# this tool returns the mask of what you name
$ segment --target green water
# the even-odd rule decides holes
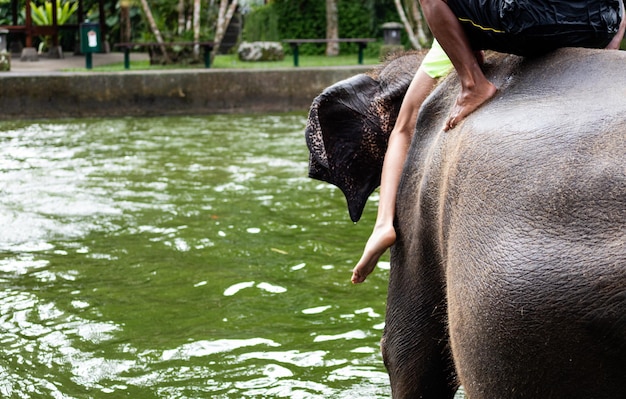
[[[350,223],[343,196],[335,187],[307,178],[307,151],[303,136],[306,114],[279,115],[17,122],[0,122],[0,398],[376,398],[389,396],[388,380],[378,348],[384,322],[387,270],[379,269],[361,286],[351,286],[348,278],[372,226],[376,202],[371,200],[359,225]]]

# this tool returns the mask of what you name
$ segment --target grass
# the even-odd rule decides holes
[[[212,64],[210,68],[219,69],[258,69],[293,68],[293,55],[286,55],[283,61],[261,62],[241,62],[235,54],[229,54],[227,55],[218,55]],[[353,66],[357,65],[357,54],[348,54],[332,57],[299,55],[299,67],[305,67],[346,66]],[[204,64],[202,60],[199,64],[185,65],[150,65],[148,60],[140,60],[134,61],[132,52],[130,56],[131,61],[129,70],[163,70],[204,68]],[[101,72],[116,72],[125,70],[123,62],[111,64],[101,66],[95,66],[90,71]],[[376,57],[369,57],[365,56],[363,60],[363,65],[376,65],[381,61]],[[85,68],[74,68],[67,70],[75,72],[88,70]]]
[[[214,60],[213,67],[218,68],[256,69],[267,69],[281,67],[293,67],[293,55],[286,55],[283,61],[263,62],[245,62],[238,60],[237,55],[220,55]],[[357,54],[349,54],[331,57],[323,56],[315,56],[299,55],[299,66],[304,67],[344,66],[348,66],[357,65]],[[364,65],[376,65],[381,61],[376,57],[364,57],[363,62]]]

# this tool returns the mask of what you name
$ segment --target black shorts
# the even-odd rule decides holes
[[[447,0],[448,4],[461,23],[468,36],[470,43],[475,50],[489,49],[501,52],[522,55],[536,55],[562,47],[576,47],[603,48],[609,43],[618,31],[622,16],[620,0]]]

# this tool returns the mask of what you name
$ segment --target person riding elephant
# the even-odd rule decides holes
[[[473,49],[487,49],[525,56],[543,54],[561,47],[578,47],[618,49],[626,27],[623,0],[571,0],[567,1],[547,0],[420,0],[424,15],[431,30],[450,58],[461,80],[461,92],[445,125],[446,130],[454,127],[466,116],[495,95],[497,88],[486,79],[473,55]]]
[[[539,11],[549,6],[547,1],[529,2],[526,8],[512,0],[501,2],[487,2],[487,8],[484,0],[461,2],[457,0],[421,0],[425,15],[436,37],[441,37],[450,55],[450,60],[446,57],[436,39],[430,52],[423,61],[425,68],[420,68],[408,89],[398,117],[397,125],[391,133],[382,172],[379,207],[374,229],[366,245],[362,256],[353,270],[351,282],[362,283],[374,269],[379,258],[396,241],[393,225],[397,187],[419,108],[435,83],[435,78],[443,76],[449,71],[451,59],[459,75],[462,88],[452,112],[444,127],[444,131],[453,128],[457,123],[496,93],[496,87],[485,78],[480,66],[482,62],[482,53],[475,50],[485,48],[523,55],[537,55],[565,46],[595,47],[610,49],[618,49],[626,27],[623,4],[616,0],[599,3],[595,0],[577,0],[578,6],[573,9],[583,22],[573,26],[567,18],[573,19],[573,15],[556,13],[552,20]],[[503,17],[512,13],[514,8],[519,19],[516,24],[525,23],[513,30],[512,22]],[[444,64],[444,68],[431,75],[423,73],[439,62]],[[504,7],[509,13],[498,13],[494,7]],[[568,11],[564,3],[556,2],[558,6]]]

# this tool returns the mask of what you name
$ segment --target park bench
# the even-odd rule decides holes
[[[7,30],[12,33],[26,33],[27,29],[26,26],[12,25],[2,25],[1,27],[0,25],[0,29],[4,29]]]
[[[58,44],[58,39],[61,32],[69,32],[73,35],[78,29],[79,25],[75,24],[67,24],[58,26],[52,25],[45,25],[29,26],[19,25],[4,25],[0,26],[0,30],[8,31],[9,34],[13,35],[11,42],[11,47],[6,49],[11,52],[18,52],[23,50],[23,43],[21,37],[25,37],[26,47],[32,50],[26,58],[27,60],[37,60],[37,54],[36,50],[32,48],[32,37],[40,36],[38,37],[48,36],[54,39],[56,36],[56,41],[52,42],[52,46],[49,50],[49,55],[52,56],[54,48],[54,58],[63,58],[61,48]],[[19,41],[15,36],[20,37]],[[21,56],[24,57],[23,51]]]
[[[74,24],[68,24],[64,25],[60,25],[55,27],[54,25],[43,25],[33,26],[29,28],[25,26],[19,25],[0,25],[0,29],[8,30],[10,34],[11,33],[23,34],[27,34],[29,30],[33,36],[42,36],[53,35],[61,31],[75,31],[78,29],[78,25]]]
[[[171,42],[159,44],[155,42],[145,43],[124,42],[115,44],[114,47],[122,49],[124,53],[124,69],[130,69],[130,51],[135,48],[139,47],[148,48],[160,48],[162,45],[169,48],[177,46],[186,47],[194,47],[196,44],[203,48],[203,53],[205,68],[210,68],[211,60],[211,52],[214,46],[214,42],[201,42],[197,43],[191,42]]]
[[[339,39],[286,39],[282,41],[291,46],[293,52],[294,66],[297,67],[299,66],[299,45],[306,43],[358,43],[358,64],[363,64],[363,50],[367,45],[367,43],[374,42],[377,40],[373,38],[341,38]]]

